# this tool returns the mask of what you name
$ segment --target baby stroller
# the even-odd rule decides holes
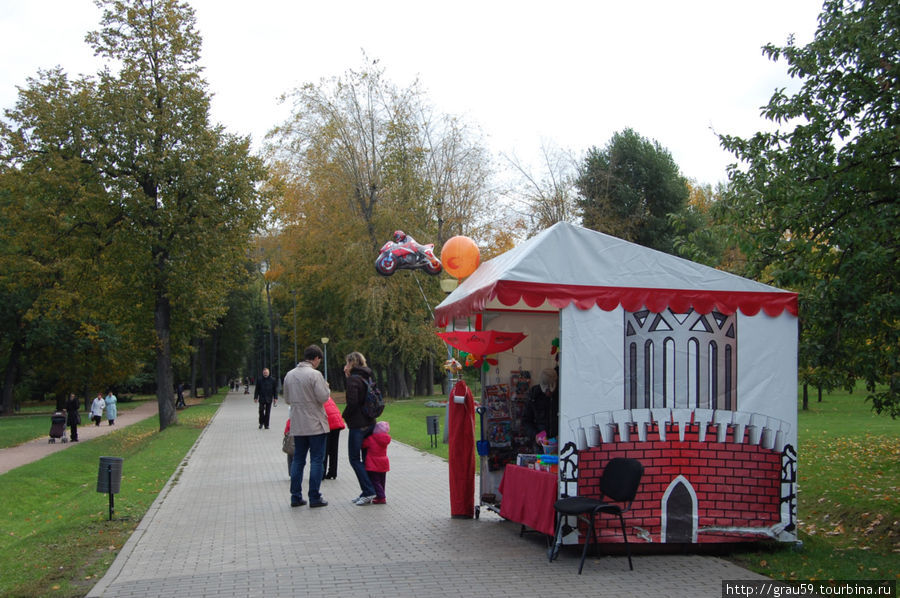
[[[66,436],[66,426],[67,418],[65,413],[58,411],[51,414],[51,424],[48,443],[55,443],[57,438],[61,438],[63,443],[69,442]]]

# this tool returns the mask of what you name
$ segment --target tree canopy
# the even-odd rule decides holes
[[[668,216],[681,210],[688,199],[687,183],[670,153],[657,142],[642,137],[631,128],[615,133],[603,150],[596,147],[589,150],[579,170],[576,185],[580,194],[579,202],[585,226],[651,248],[672,253],[675,231]]]
[[[431,318],[431,308],[443,298],[436,279],[421,272],[402,271],[388,278],[377,275],[373,266],[381,246],[400,228],[421,243],[435,243],[438,254],[443,240],[458,234],[480,237],[480,220],[489,197],[486,153],[479,141],[459,120],[434,113],[426,104],[417,84],[398,89],[377,65],[367,61],[362,69],[349,71],[339,78],[302,86],[288,96],[295,106],[294,115],[271,133],[270,152],[280,196],[273,238],[264,244],[279,273],[280,288],[274,290],[283,302],[290,290],[297,290],[299,330],[306,344],[323,336],[333,339],[332,349],[341,355],[357,350],[364,353],[376,370],[387,376],[386,390],[393,396],[407,396],[412,381],[407,373],[418,371],[422,391],[432,392],[421,379],[430,381],[433,361],[440,349]]]
[[[209,96],[198,65],[201,42],[190,5],[174,0],[100,0],[103,13],[100,29],[87,35],[87,42],[110,64],[95,77],[71,81],[58,70],[41,73],[22,91],[2,130],[4,201],[21,209],[33,203],[52,216],[39,241],[65,253],[54,260],[58,270],[51,289],[65,289],[76,301],[89,302],[93,292],[109,298],[103,321],[119,330],[127,322],[154,355],[161,429],[176,421],[173,397],[172,349],[186,348],[196,331],[214,328],[225,311],[227,290],[241,271],[250,235],[258,225],[265,207],[256,185],[266,177],[263,162],[250,154],[248,139],[232,135],[209,121]],[[37,181],[26,186],[16,182],[27,174]]]
[[[730,169],[731,188],[726,213],[742,233],[742,247],[748,258],[749,274],[799,292],[801,312],[801,376],[803,381],[828,388],[864,379],[876,411],[900,415],[900,378],[898,374],[900,297],[897,293],[900,177],[900,5],[889,0],[826,0],[813,42],[801,47],[789,40],[785,46],[766,45],[763,52],[772,60],[786,60],[789,74],[800,81],[800,89],[792,94],[778,89],[761,111],[775,128],[747,138],[721,136],[722,144],[741,161]]]

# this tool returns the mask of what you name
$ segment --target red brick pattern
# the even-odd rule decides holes
[[[781,519],[781,454],[755,445],[734,443],[730,435],[725,443],[716,442],[716,429],[711,425],[704,442],[699,442],[697,429],[687,431],[683,442],[679,440],[678,431],[672,427],[667,431],[667,441],[660,441],[656,431],[649,432],[646,442],[613,442],[579,452],[578,475],[578,495],[599,497],[599,477],[608,460],[618,456],[639,459],[645,467],[644,476],[631,510],[625,516],[630,541],[642,542],[648,539],[637,528],[648,532],[653,543],[662,542],[662,499],[669,485],[680,475],[688,480],[696,493],[698,526],[697,543],[708,543],[759,540],[761,535],[734,530],[724,531],[704,530],[708,528],[762,528],[777,524]],[[616,517],[601,516],[596,523],[600,542],[621,542],[621,530]]]

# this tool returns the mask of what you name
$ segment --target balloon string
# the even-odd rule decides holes
[[[419,288],[422,295],[427,308],[431,316],[432,320],[434,320],[434,315],[432,309],[431,309],[426,296],[417,276],[417,274],[414,270],[413,274],[416,282]]]

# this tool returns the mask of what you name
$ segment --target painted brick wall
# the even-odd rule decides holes
[[[626,525],[630,542],[662,542],[662,500],[669,485],[680,475],[688,480],[696,493],[697,513],[697,543],[704,543],[760,540],[760,534],[733,531],[716,531],[708,528],[759,528],[772,526],[781,520],[781,453],[755,445],[734,442],[730,431],[726,442],[716,442],[715,428],[710,428],[703,443],[699,442],[696,426],[685,432],[685,441],[680,441],[677,430],[667,431],[667,441],[662,441],[654,430],[645,441],[622,442],[617,435],[615,441],[579,452],[578,495],[599,497],[599,478],[608,460],[617,457],[636,458],[644,464],[645,472],[631,511],[626,514]],[[596,524],[601,542],[621,542],[621,531],[616,517],[601,516]]]

